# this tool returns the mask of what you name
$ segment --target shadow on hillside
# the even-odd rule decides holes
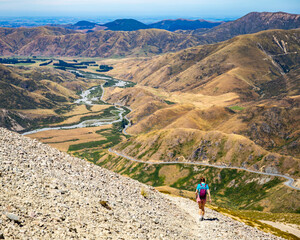
[[[204,221],[219,221],[219,219],[217,218],[204,218]]]

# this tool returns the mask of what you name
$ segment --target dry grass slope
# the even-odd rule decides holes
[[[200,93],[207,95],[220,95],[225,93],[234,92],[238,94],[242,100],[251,100],[266,97],[288,94],[290,85],[289,78],[285,78],[283,74],[289,73],[291,76],[299,64],[299,30],[271,30],[249,35],[239,36],[225,42],[209,45],[194,47],[177,52],[138,61],[134,65],[134,60],[129,61],[127,67],[124,61],[115,64],[115,70],[111,71],[113,75],[133,80],[141,84],[157,88],[162,88],[168,91],[174,91]],[[275,91],[274,86],[282,86]]]

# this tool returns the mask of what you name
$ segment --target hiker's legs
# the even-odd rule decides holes
[[[202,201],[198,202],[199,210],[199,214],[202,216],[204,216],[205,212],[204,205],[205,207],[205,201],[201,200]]]
[[[199,215],[202,215],[202,206],[201,202],[202,201],[198,202],[199,210]]]
[[[202,215],[203,218],[205,213],[205,208],[206,200],[201,200],[201,206],[200,210],[202,213],[203,214],[199,213]]]
[[[202,217],[204,217],[205,211],[205,203],[203,203],[201,207],[202,213]]]

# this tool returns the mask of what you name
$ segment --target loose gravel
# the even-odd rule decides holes
[[[9,131],[0,127],[0,239],[154,239],[241,239],[280,239],[269,234],[261,232],[208,209],[208,215],[212,218],[216,217],[219,221],[206,221],[199,223],[197,219],[197,207],[195,203],[186,199],[172,198],[160,193],[153,188],[94,165],[82,159],[78,159],[42,143]],[[146,193],[141,194],[142,190]]]

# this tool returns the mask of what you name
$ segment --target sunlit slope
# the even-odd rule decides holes
[[[20,28],[16,29],[0,28],[0,55],[19,55],[26,56],[30,55],[43,56],[70,56],[95,57],[138,56],[144,56],[165,53],[165,52],[176,51],[190,47],[195,46],[199,44],[199,38],[196,36],[174,33],[165,30],[153,29],[148,29],[129,32],[123,31],[99,31],[88,33],[77,33],[71,30],[62,29],[50,27],[39,27],[26,29]]]
[[[214,28],[202,33],[202,37],[210,39],[214,39],[216,41],[223,41],[231,38],[238,35],[255,33],[260,31],[272,29],[291,29],[295,28],[295,29],[300,27],[300,14],[291,14],[283,12],[252,12],[234,21],[227,22]],[[193,34],[201,34],[201,32],[197,33],[197,29]]]
[[[175,53],[171,53],[160,56],[154,57],[148,60],[142,60],[135,62],[129,61],[127,68],[125,61],[115,65],[115,70],[111,73],[117,76],[137,81],[141,84],[164,89],[168,91],[174,91],[200,93],[207,95],[218,95],[230,92],[235,92],[244,100],[258,99],[262,97],[269,97],[281,94],[293,93],[290,89],[290,84],[293,80],[289,78],[299,66],[300,59],[299,54],[299,48],[300,30],[270,30],[255,34],[239,36],[225,42],[209,45],[194,47]]]
[[[147,161],[148,160],[160,161],[201,162],[220,165],[224,164],[232,166],[243,166],[255,170],[264,171],[272,173],[286,173],[299,178],[300,160],[289,156],[285,156],[269,152],[243,136],[234,134],[227,134],[217,131],[206,131],[184,128],[177,128],[175,129],[168,129],[153,131],[145,134],[141,134],[135,138],[128,140],[122,144],[118,145],[116,149],[136,158]]]
[[[132,124],[126,131],[133,135],[137,135],[161,129],[168,129],[185,128],[206,131],[220,131],[227,134],[238,134],[244,136],[258,145],[269,151],[300,158],[299,145],[299,118],[300,114],[299,103],[299,97],[286,97],[280,98],[264,99],[257,101],[243,102],[236,96],[225,95],[213,96],[189,93],[171,92],[167,92],[161,89],[157,88],[158,89],[140,86],[123,90],[111,89],[107,95],[106,100],[129,106],[134,110],[128,116]]]
[[[9,109],[51,108],[60,103],[67,103],[72,101],[77,98],[76,91],[80,91],[85,86],[89,85],[82,80],[84,79],[76,79],[75,75],[68,72],[57,70],[50,68],[38,68],[28,69],[12,67],[12,68],[0,65],[0,84],[2,84],[0,97],[1,101],[0,107]]]
[[[43,36],[49,36],[47,37],[55,36],[59,37],[64,35],[74,33],[74,31],[62,28],[50,27],[38,27],[34,28],[16,28],[18,29],[10,28],[0,28],[0,55],[4,56],[13,54],[20,55],[17,51],[21,50],[25,46],[31,42],[38,39]],[[41,45],[44,43],[40,42]]]
[[[0,65],[0,125],[10,129],[20,131],[33,125],[45,123],[45,121],[49,123],[63,120],[64,116],[59,116],[59,112],[72,108],[71,105],[79,97],[77,93],[96,84],[92,81],[87,82],[85,79],[76,77],[75,75],[68,72],[46,67],[31,68],[19,67],[8,67]]]
[[[167,107],[169,105],[164,101],[152,93],[142,88],[138,87],[130,88],[124,89],[116,88],[112,89],[106,88],[105,97],[106,101],[113,103],[117,103],[123,105],[129,106],[133,110],[127,116],[131,121],[133,123],[139,122],[141,120],[160,109]]]

